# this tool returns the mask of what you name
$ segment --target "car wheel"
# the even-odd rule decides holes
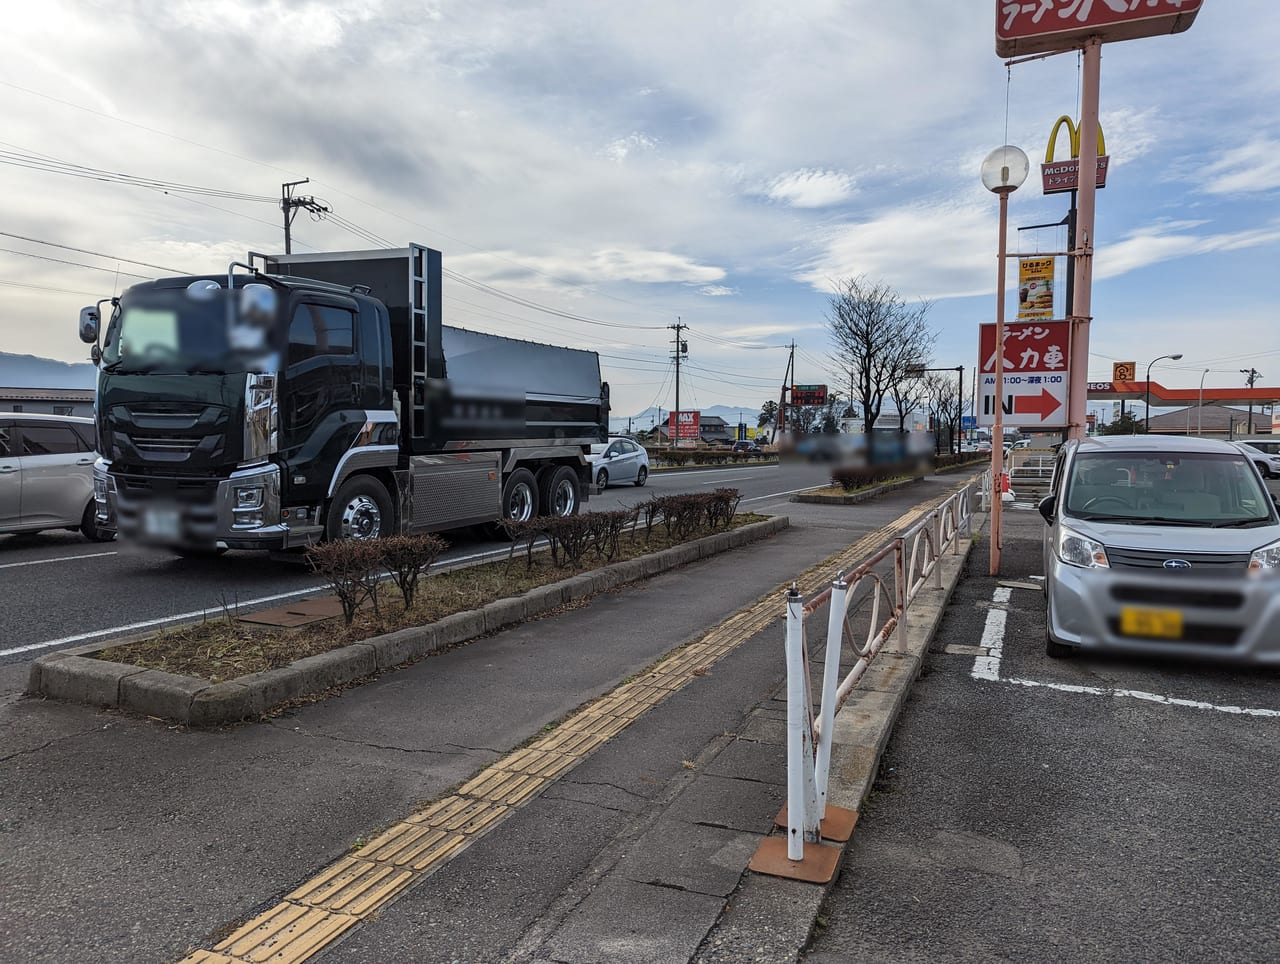
[[[597,474],[595,480],[598,489],[602,490],[607,486],[609,477],[606,469],[600,469]]]
[[[509,475],[503,486],[501,504],[503,521],[521,522],[530,520],[539,514],[538,486],[531,471],[519,467]]]
[[[84,537],[91,542],[100,543],[109,542],[115,539],[116,535],[115,531],[101,528],[96,523],[96,502],[91,500],[86,507],[82,519],[79,530]]]
[[[392,535],[394,518],[391,500],[384,486],[375,478],[365,475],[359,475],[345,481],[330,505],[326,518],[326,538],[331,541],[347,538],[365,540],[379,538]]]
[[[574,470],[566,466],[548,467],[542,474],[540,493],[542,510],[545,514],[558,517],[565,517],[577,515],[580,507],[581,495],[578,477]]]
[[[648,472],[647,466],[641,466],[638,471],[637,476],[634,482],[636,487],[642,487],[646,484]]]

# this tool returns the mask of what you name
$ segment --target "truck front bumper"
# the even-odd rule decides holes
[[[105,514],[123,539],[144,543],[189,548],[284,549],[314,541],[313,532],[295,532],[281,519],[280,474],[278,466],[267,463],[236,470],[226,480],[144,476],[113,472],[104,463],[101,473],[95,465],[95,492],[103,495],[98,511],[100,525]]]

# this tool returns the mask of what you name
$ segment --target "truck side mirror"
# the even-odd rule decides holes
[[[97,306],[88,306],[81,309],[79,321],[79,336],[81,341],[87,344],[97,344],[99,336],[100,322],[100,313]]]

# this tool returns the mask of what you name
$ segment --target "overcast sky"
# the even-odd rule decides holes
[[[978,179],[981,158],[1006,140],[1025,148],[1037,171],[1054,119],[1077,111],[1078,63],[1073,54],[1007,69],[994,52],[994,5],[987,0],[734,0],[539,2],[535,0],[44,0],[8,8],[0,45],[0,159],[31,155],[144,177],[278,200],[281,181],[300,178],[349,225],[398,246],[414,240],[443,250],[446,268],[522,300],[522,305],[450,279],[444,286],[447,323],[600,350],[617,415],[673,403],[666,327],[679,317],[691,327],[682,403],[755,408],[777,394],[791,338],[799,345],[798,382],[832,382],[825,314],[830,279],[860,274],[892,284],[908,299],[931,299],[937,366],[976,365],[978,323],[994,319],[997,204]],[[1111,362],[1182,352],[1182,362],[1157,367],[1156,381],[1183,387],[1241,384],[1240,367],[1258,366],[1265,384],[1280,384],[1280,338],[1276,290],[1280,189],[1280,15],[1273,0],[1208,0],[1190,32],[1104,47],[1101,113],[1113,170],[1099,203],[1091,376],[1110,379]],[[273,202],[181,194],[0,164],[0,231],[183,271],[223,270],[229,258],[282,248],[279,212]],[[0,349],[73,361],[86,357],[74,330],[78,307],[158,270],[0,235]],[[335,220],[315,221],[295,221],[296,250],[346,250],[374,245]],[[1035,176],[1010,201],[1012,227],[1060,220],[1066,197],[1042,197]],[[1062,230],[1010,232],[1023,251],[1063,249]]]

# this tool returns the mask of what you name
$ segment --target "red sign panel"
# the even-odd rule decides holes
[[[828,385],[795,385],[792,386],[790,402],[793,406],[821,406],[827,404],[828,394]]]
[[[700,438],[700,411],[672,411],[669,417],[669,438],[676,440],[695,440]]]
[[[1063,193],[1076,190],[1079,186],[1079,169],[1080,163],[1078,158],[1042,164],[1043,194]],[[1106,186],[1109,157],[1104,155],[1097,157],[1096,187],[1100,189]]]
[[[1067,380],[1070,340],[1070,323],[1066,321],[1019,321],[1005,324],[1003,388],[997,393],[996,362],[996,326],[990,323],[980,327],[979,425],[993,425],[996,405],[1002,406],[1005,422],[1027,428],[1066,425],[1068,387]]]
[[[996,53],[1003,58],[1074,48],[1095,35],[1105,43],[1182,32],[1191,26],[1202,5],[1202,0],[996,0]]]

